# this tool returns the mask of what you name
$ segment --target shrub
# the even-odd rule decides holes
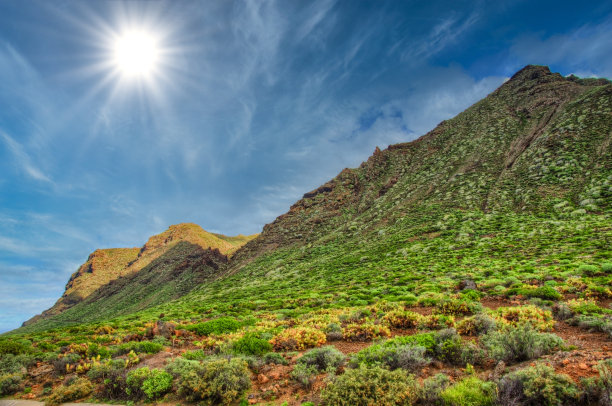
[[[119,368],[112,368],[106,371],[105,371],[100,392],[100,396],[106,399],[117,400],[127,399],[127,391],[126,393],[127,385],[126,383],[127,371]]]
[[[15,355],[31,353],[32,351],[31,345],[29,345],[23,342],[12,339],[7,340],[0,340],[0,355],[5,356],[3,355],[10,354]]]
[[[349,369],[342,375],[333,380],[323,391],[321,396],[324,402],[329,405],[364,406],[374,405],[381,406],[410,405],[417,399],[417,391],[414,379],[401,369],[391,371],[378,367],[366,368],[362,367],[357,369]]]
[[[438,303],[434,311],[435,314],[442,314],[450,316],[465,315],[473,314],[474,313],[481,309],[482,306],[477,302],[459,299],[447,299]]]
[[[576,404],[578,393],[576,386],[568,376],[563,374],[557,374],[552,367],[540,363],[535,366],[513,372],[503,377],[498,384],[498,402],[503,405],[532,406],[541,405],[545,406],[570,405]]]
[[[485,382],[474,376],[471,376],[460,381],[442,391],[440,396],[444,402],[445,405],[454,406],[489,406],[494,404],[495,388],[495,384],[491,382]]]
[[[129,397],[133,399],[140,399],[144,397],[144,393],[142,389],[143,382],[150,376],[151,370],[147,367],[143,367],[141,368],[135,369],[128,372],[126,382],[127,386],[126,388],[126,392]]]
[[[67,385],[62,385],[55,389],[55,391],[46,399],[45,404],[47,406],[56,406],[66,402],[77,400],[88,396],[92,393],[94,388],[91,382],[85,378],[79,378]]]
[[[121,344],[113,350],[114,355],[122,355],[127,354],[133,351],[136,353],[147,353],[151,354],[158,353],[163,347],[163,345],[159,343],[148,341],[143,341],[139,342],[133,341],[135,342],[130,342]]]
[[[612,338],[612,319],[608,316],[593,315],[591,316],[584,315],[581,315],[574,317],[568,321],[569,324],[578,326],[581,328],[607,333]]]
[[[168,392],[172,389],[172,375],[162,370],[153,369],[150,374],[143,382],[141,388],[149,400],[158,398]]]
[[[95,381],[103,380],[110,376],[113,371],[120,371],[124,370],[125,366],[125,361],[120,359],[114,360],[107,360],[103,362],[99,363],[95,363],[87,373],[88,378]]]
[[[315,376],[318,371],[317,370],[316,366],[302,363],[297,363],[294,368],[290,375],[292,379],[298,383],[304,388],[309,389],[314,381]]]
[[[599,314],[604,312],[604,309],[598,306],[595,300],[579,298],[580,299],[574,299],[570,300],[566,303],[569,308],[573,313],[582,314]]]
[[[417,404],[428,405],[433,405],[442,404],[442,399],[441,394],[451,383],[450,378],[446,375],[441,373],[424,380],[419,390]]]
[[[406,336],[397,337],[386,341],[382,344],[385,346],[404,345],[421,346],[425,348],[428,355],[435,355],[436,341],[436,334],[432,332],[423,333]]]
[[[455,317],[442,314],[432,314],[432,315],[424,317],[421,322],[420,327],[428,329],[444,329],[454,327],[455,323],[454,318]]]
[[[592,276],[596,275],[599,271],[599,267],[595,265],[583,264],[578,267],[577,271],[582,274],[586,276]]]
[[[383,317],[383,321],[392,327],[401,329],[405,329],[417,327],[420,324],[423,317],[419,314],[411,311],[394,310],[389,312]]]
[[[549,310],[540,309],[532,305],[525,305],[527,306],[505,307],[499,307],[494,313],[498,321],[502,324],[515,326],[521,324],[528,323],[538,330],[543,331],[551,330],[554,325],[552,314]]]
[[[70,365],[75,365],[82,358],[77,354],[69,353],[58,359],[53,361],[53,365],[55,373],[61,375],[67,372]]]
[[[22,388],[22,383],[23,377],[21,373],[8,373],[0,375],[0,396],[9,395],[21,390]]]
[[[203,360],[207,358],[209,356],[201,349],[196,349],[198,350],[193,350],[187,351],[181,355],[184,358],[188,360]]]
[[[382,366],[392,370],[400,368],[409,371],[414,371],[429,363],[429,360],[426,356],[426,348],[421,346],[407,345],[388,346],[380,345],[374,345],[362,350],[353,357],[351,363],[356,366],[361,364],[368,366]]]
[[[537,332],[529,323],[514,327],[508,327],[498,331],[494,331],[487,334],[482,337],[482,342],[488,350],[490,355],[497,360],[502,360],[506,362],[520,362],[540,357],[553,351],[563,345],[563,340],[554,334]]]
[[[581,383],[584,389],[581,395],[580,404],[593,405],[612,405],[612,360],[608,359],[600,362],[597,367],[600,376],[583,379]]]
[[[327,347],[318,348],[311,350],[298,359],[297,364],[302,364],[315,367],[317,371],[324,371],[331,370],[335,371],[345,363],[345,355],[334,347],[332,346],[325,346]]]
[[[558,300],[562,298],[561,294],[551,286],[546,285],[535,288],[524,288],[516,290],[515,293],[522,295],[528,298],[538,298],[546,300]]]
[[[271,343],[276,351],[284,351],[303,350],[309,348],[316,347],[325,344],[326,340],[326,335],[317,329],[305,327],[299,327],[295,328],[290,328],[283,331],[273,338]]]
[[[178,393],[190,401],[201,401],[206,405],[229,404],[238,400],[250,387],[250,374],[245,361],[235,358],[233,359],[219,359],[206,361],[202,363],[191,361],[184,361],[173,366],[172,370],[180,375],[178,382]]]
[[[24,354],[17,355],[9,354],[4,354],[0,359],[0,375],[4,374],[21,373],[26,373],[29,366],[35,364],[36,360],[32,355]]]
[[[601,266],[601,271],[605,273],[612,273],[612,263],[608,263],[603,263]]]
[[[434,352],[437,359],[448,362],[452,364],[462,364],[462,352],[463,344],[461,338],[457,333],[455,329],[443,329],[435,335],[436,346]]]
[[[234,332],[238,330],[243,325],[234,318],[226,317],[216,319],[192,325],[186,327],[187,330],[193,331],[197,334],[201,336],[207,336],[213,334],[217,335]]]
[[[345,340],[350,341],[370,341],[378,338],[390,336],[390,331],[387,326],[368,323],[362,324],[351,324],[346,327],[343,332],[343,336]]]
[[[333,341],[341,340],[343,336],[342,333],[342,328],[339,324],[335,323],[329,323],[324,330],[328,342]]]
[[[232,343],[232,350],[237,353],[249,355],[256,355],[260,356],[271,351],[273,347],[269,342],[251,334],[248,334],[243,337],[237,340]]]
[[[288,363],[286,359],[280,354],[272,352],[269,352],[263,356],[263,361],[267,364],[287,365]]]
[[[462,320],[457,324],[457,330],[460,334],[465,335],[478,335],[485,334],[491,330],[495,329],[496,324],[494,319],[484,313],[480,313],[470,317],[468,317]]]

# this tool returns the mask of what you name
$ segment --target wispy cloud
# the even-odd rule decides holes
[[[22,145],[20,144],[5,132],[0,130],[0,137],[12,154],[18,166],[22,169],[23,173],[35,180],[51,183],[54,183],[51,179],[32,163],[32,159],[30,157],[25,151]]]

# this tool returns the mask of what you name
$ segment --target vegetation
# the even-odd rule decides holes
[[[348,370],[329,384],[323,392],[322,397],[326,404],[335,405],[367,406],[376,404],[381,406],[410,405],[417,399],[417,391],[415,381],[403,370],[389,371],[379,367],[363,368]]]

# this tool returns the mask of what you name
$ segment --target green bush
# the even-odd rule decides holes
[[[437,304],[434,310],[434,314],[441,314],[451,316],[463,315],[467,315],[472,314],[480,310],[483,307],[480,303],[463,299],[445,299]]]
[[[162,370],[156,369],[151,371],[150,376],[143,381],[141,389],[150,400],[159,398],[160,397],[172,389],[172,375]]]
[[[237,353],[241,354],[261,356],[271,351],[273,347],[272,346],[269,341],[265,340],[253,335],[248,334],[243,337],[237,340],[232,343],[232,350]]]
[[[474,376],[471,376],[460,381],[442,391],[440,396],[446,406],[492,406],[494,403],[495,389],[495,384],[491,382],[485,382]]]
[[[607,273],[612,273],[612,263],[608,262],[609,263],[603,263],[601,266],[601,268],[602,272]]]
[[[417,404],[426,405],[435,405],[442,404],[442,399],[441,395],[443,391],[451,385],[450,379],[447,375],[440,373],[426,379],[422,382],[418,392],[418,399]]]
[[[250,387],[250,374],[245,361],[236,358],[232,359],[218,359],[201,362],[183,360],[170,366],[169,372],[179,375],[178,384],[178,393],[190,401],[201,401],[206,405],[229,404],[238,400]]]
[[[584,264],[578,267],[578,272],[586,276],[593,276],[599,273],[599,267],[595,265]]]
[[[317,371],[323,371],[332,370],[334,371],[345,363],[345,355],[334,347],[332,345],[311,350],[298,359],[297,364],[301,364],[315,367]]]
[[[15,355],[11,354],[4,354],[0,359],[0,374],[26,373],[28,367],[35,364],[36,360],[34,356],[26,354]]]
[[[472,342],[465,343],[457,333],[455,329],[445,329],[438,332],[435,336],[436,345],[434,351],[434,356],[439,360],[450,363],[454,365],[465,365],[469,363],[473,365],[480,364],[486,359],[485,352]]]
[[[556,373],[552,367],[538,363],[536,366],[527,368],[513,372],[503,377],[498,384],[498,402],[503,405],[531,406],[539,405],[546,406],[569,405],[575,405],[577,401],[579,393],[576,386],[570,378],[566,375]]]
[[[269,352],[263,356],[263,361],[267,364],[288,365],[288,361],[280,354],[272,352]]]
[[[151,370],[147,367],[143,367],[141,368],[135,369],[128,372],[126,382],[127,385],[126,390],[127,395],[132,399],[142,399],[145,395],[142,389],[143,382],[150,376]]]
[[[299,384],[305,389],[309,389],[314,381],[315,376],[318,371],[316,366],[303,363],[297,363],[291,373],[291,378]]]
[[[131,399],[141,399],[145,397],[151,400],[157,399],[172,389],[172,375],[169,373],[159,369],[150,370],[147,366],[130,371],[127,375],[126,384],[126,392]]]
[[[493,331],[483,336],[481,341],[488,350],[490,355],[497,360],[502,360],[506,362],[519,362],[533,359],[552,352],[563,345],[563,340],[555,334],[538,332],[530,324],[524,324],[515,327],[509,326],[499,331]]]
[[[9,395],[19,391],[22,389],[22,385],[23,375],[20,373],[8,373],[0,375],[0,396]]]
[[[517,292],[525,297],[532,298],[538,298],[546,300],[558,300],[562,298],[561,294],[551,286],[541,286],[534,289],[521,289]]]
[[[23,342],[12,339],[5,339],[0,341],[0,355],[3,356],[7,354],[17,355],[22,354],[27,354],[32,352],[31,346]]]
[[[203,360],[207,358],[209,356],[201,349],[196,349],[198,350],[194,350],[186,351],[186,352],[182,354],[182,357],[188,360]]]
[[[159,343],[148,341],[143,341],[139,342],[133,341],[134,342],[123,343],[113,349],[114,355],[123,355],[127,354],[131,351],[134,351],[136,353],[147,353],[151,354],[158,353],[163,347],[163,345]]]
[[[77,400],[89,396],[93,391],[94,387],[90,381],[85,378],[79,378],[67,385],[62,385],[55,389],[55,391],[46,399],[45,404],[47,406],[56,406],[66,402]]]
[[[390,346],[380,345],[373,345],[361,351],[355,355],[351,361],[352,366],[366,365],[364,366],[382,366],[392,370],[400,368],[409,371],[414,371],[429,363],[429,359],[426,356],[426,348],[421,346],[415,345],[405,344],[403,345]]]
[[[241,328],[242,324],[234,318],[224,317],[192,325],[186,327],[187,330],[193,331],[197,334],[201,336],[207,336],[213,334],[217,335],[234,332]]]
[[[380,367],[363,367],[356,369],[349,369],[344,374],[336,377],[323,391],[321,396],[326,405],[353,406],[368,406],[372,405],[383,406],[410,405],[417,399],[417,389],[414,379],[403,370],[390,371]]]
[[[389,346],[395,346],[406,345],[419,346],[424,347],[429,355],[434,355],[435,351],[436,343],[436,333],[422,333],[406,336],[402,336],[391,339],[385,341],[380,345]]]
[[[461,321],[457,325],[457,330],[460,334],[467,335],[478,335],[485,334],[491,330],[495,329],[496,324],[494,319],[484,313],[480,313],[470,317],[467,317]]]
[[[114,360],[109,360],[93,365],[91,369],[87,373],[87,375],[91,380],[96,381],[103,380],[107,378],[115,371],[123,371],[125,368],[125,361],[122,359],[116,359]]]

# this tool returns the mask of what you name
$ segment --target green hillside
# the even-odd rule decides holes
[[[131,344],[142,359],[113,370],[115,375],[87,375],[101,387],[98,394],[102,399],[140,400],[123,392],[114,398],[106,378],[119,385],[133,366],[151,365],[172,375],[173,389],[164,399],[169,402],[200,401],[216,404],[256,403],[261,404],[368,404],[575,405],[608,404],[612,372],[612,290],[612,86],[606,79],[565,78],[540,66],[527,66],[483,100],[414,141],[377,150],[359,168],[343,170],[338,176],[306,195],[255,237],[238,238],[242,245],[227,262],[220,254],[181,242],[136,273],[99,288],[78,305],[11,333],[9,341],[22,343],[24,351],[43,353],[54,362],[78,351],[68,344],[104,346],[106,356],[118,359]],[[145,339],[158,340],[170,354],[162,364],[137,346]],[[96,371],[87,348],[75,363]],[[170,326],[172,334],[155,334],[155,330]],[[298,358],[308,349],[328,344],[332,348],[315,349]],[[222,383],[211,376],[232,376]],[[26,383],[34,380],[30,372],[23,377]],[[86,375],[69,369],[65,375]],[[237,240],[219,237],[230,244]]]

